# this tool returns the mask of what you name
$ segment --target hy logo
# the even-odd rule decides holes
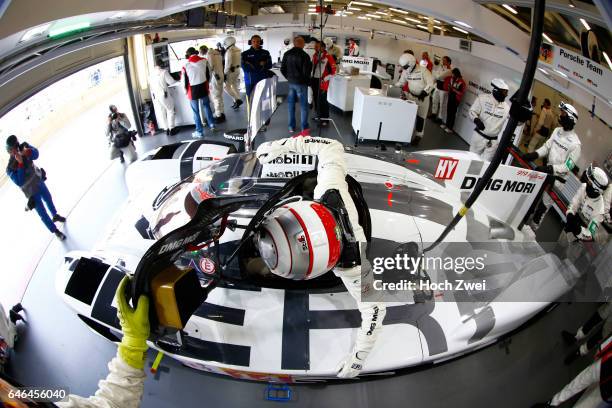
[[[451,180],[454,176],[459,161],[457,159],[449,158],[440,158],[434,175],[435,179],[447,180]]]

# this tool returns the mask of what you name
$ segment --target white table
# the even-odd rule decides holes
[[[327,95],[327,99],[330,104],[345,112],[353,111],[353,104],[355,92],[355,88],[360,87],[369,88],[371,79],[369,75],[358,75],[354,76],[346,75],[336,75],[332,77]]]
[[[355,89],[354,104],[354,110],[352,120],[352,126],[360,140],[377,140],[380,128],[380,141],[392,141],[402,143],[411,143],[418,106],[413,102],[391,97],[387,97],[383,91],[379,89],[375,89],[359,87]]]

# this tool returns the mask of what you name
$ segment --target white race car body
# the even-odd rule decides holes
[[[470,286],[462,290],[406,292],[407,297],[388,304],[383,330],[365,365],[362,376],[394,373],[402,368],[443,361],[490,344],[521,325],[569,290],[580,273],[571,265],[546,252],[517,228],[542,187],[543,176],[535,172],[519,173],[519,169],[503,166],[496,174],[500,182],[493,182],[469,213],[449,235],[445,242],[458,245],[439,248],[439,255],[462,249],[488,257],[486,274],[430,270],[431,281],[472,282],[472,286],[486,278],[486,288]],[[257,275],[255,259],[241,254],[229,267],[236,278],[215,288],[185,326],[182,349],[170,351],[158,342],[149,344],[192,368],[252,380],[292,382],[333,379],[338,361],[349,351],[361,319],[355,302],[331,272],[303,287],[283,283],[282,278]],[[145,251],[160,237],[189,221],[194,205],[213,196],[275,191],[287,183],[287,178],[268,176],[295,175],[313,168],[316,161],[291,154],[270,167],[261,166],[252,153],[229,155],[187,181],[158,192],[164,187],[185,178],[176,167],[186,167],[185,160],[144,160],[132,166],[127,177],[131,195],[105,240],[92,252],[71,252],[57,277],[57,290],[90,327],[112,340],[120,330],[113,301],[114,291],[125,271],[134,271]],[[393,160],[346,151],[349,174],[360,183],[371,216],[369,258],[392,256],[401,243],[416,242],[421,249],[435,240],[461,206],[475,179],[485,170],[483,163],[460,154],[454,160],[452,152],[413,154]],[[243,229],[259,208],[246,206],[228,215],[228,222],[239,228],[228,228],[219,241],[222,254],[231,254],[243,236]],[[212,273],[219,264],[210,256],[200,253],[190,260],[200,274]],[[203,146],[206,157],[223,158],[229,151],[208,154],[214,147]]]

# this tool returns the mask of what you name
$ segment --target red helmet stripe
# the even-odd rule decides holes
[[[310,275],[312,273],[314,257],[313,250],[309,234],[305,224],[303,220],[299,215],[293,208],[289,208],[289,209],[301,226],[307,241],[309,256],[309,263],[307,272],[305,278],[307,279]]]
[[[279,222],[277,218],[274,218],[275,220],[279,225],[285,236],[289,250],[290,256],[290,269],[288,273],[287,272],[287,276],[291,275],[292,268],[293,264],[292,252],[291,248],[291,244],[287,235],[287,233],[283,227],[283,225]],[[278,260],[278,253],[277,255],[277,262]]]
[[[326,232],[329,250],[329,254],[327,268],[330,269],[336,264],[340,257],[341,250],[339,241],[335,232],[336,222],[329,210],[319,203],[312,203],[311,207],[320,218]]]

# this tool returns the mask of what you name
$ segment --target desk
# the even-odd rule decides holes
[[[354,106],[354,110],[352,120],[352,126],[355,132],[358,133],[360,140],[376,140],[380,128],[380,141],[392,141],[402,143],[411,143],[418,106],[413,102],[391,97],[387,97],[383,91],[379,89],[375,89],[359,87],[355,89]]]

